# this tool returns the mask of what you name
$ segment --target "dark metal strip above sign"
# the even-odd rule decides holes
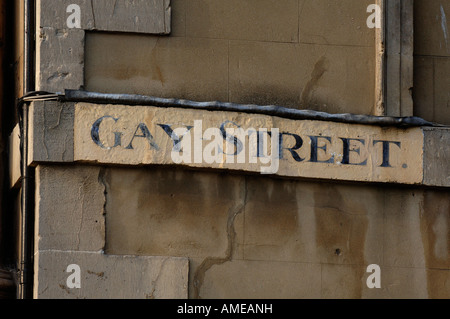
[[[406,127],[425,126],[441,126],[437,124],[430,122],[418,117],[394,117],[348,114],[331,114],[324,112],[288,108],[274,105],[268,105],[264,106],[249,104],[241,104],[215,101],[207,102],[200,102],[182,99],[154,97],[150,96],[127,94],[111,94],[74,90],[66,90],[65,95],[61,97],[63,101],[95,103],[102,104],[116,104],[182,108],[206,110],[209,111],[223,111],[249,113],[266,115],[297,120],[312,120],[338,122],[345,123],[384,126]]]

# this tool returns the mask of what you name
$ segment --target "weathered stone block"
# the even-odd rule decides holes
[[[379,234],[383,232],[382,202],[384,198],[381,190],[376,188],[364,189],[355,185],[333,185],[323,183],[289,182],[282,180],[276,180],[256,178],[249,178],[247,202],[245,213],[245,226],[244,254],[246,259],[255,260],[275,260],[291,262],[304,262],[346,264],[365,264],[369,261],[382,261],[383,249],[383,243],[379,239]]]
[[[132,32],[158,34],[170,34],[171,14],[170,0],[140,0],[136,1],[124,0],[117,0],[113,3],[109,0],[73,0],[53,1],[43,0],[37,2],[38,14],[38,26],[42,28],[47,27],[58,29],[68,29],[67,20],[73,12],[67,8],[72,4],[78,5],[80,9],[80,29],[85,30],[115,31],[122,32]]]
[[[73,151],[74,147],[73,140],[74,103],[61,103],[54,101],[38,101],[30,104],[29,113],[30,124],[29,129],[28,144],[29,148],[28,155],[28,160],[29,164],[47,162],[74,162]]]
[[[416,56],[414,59],[414,86],[413,90],[414,108],[414,115],[429,121],[436,121],[434,114],[434,57],[422,57]]]
[[[424,128],[424,185],[431,185],[449,187],[450,185],[450,128],[444,128],[434,128],[432,129]]]
[[[139,35],[107,34],[93,33],[86,36],[86,55],[85,72],[86,88],[91,91],[102,92],[143,94],[171,98],[182,98],[201,101],[210,100],[218,100],[225,101],[228,97],[228,44],[227,40],[172,37],[156,37]]]
[[[90,251],[99,251],[105,248],[105,233],[104,210],[105,199],[104,194],[105,189],[101,179],[102,170],[98,167],[40,166],[36,170],[36,222],[35,244],[36,250],[54,249],[59,250]]]
[[[256,261],[235,260],[218,265],[215,265],[207,270],[202,276],[203,280],[198,283],[198,296],[205,299],[212,298],[226,299],[230,298],[235,299],[246,299],[250,298],[261,299],[283,299],[320,298],[321,294],[321,268],[320,264],[303,263],[292,263],[273,261]],[[198,297],[193,294],[193,298]]]
[[[94,19],[94,29],[108,31],[132,32],[158,34],[166,34],[170,33],[171,19],[171,13],[170,0],[117,0],[112,7],[110,0],[91,0]]]
[[[186,14],[186,35],[190,37],[201,37],[221,39],[232,39],[283,42],[298,42],[298,1],[294,0],[276,1],[278,0],[248,0],[244,1],[236,0],[193,0],[188,2]]]
[[[106,255],[94,252],[52,251],[39,251],[35,257],[35,277],[34,298],[43,299],[166,299],[187,298],[187,287],[189,262],[187,258]],[[68,277],[76,272],[67,272],[68,265],[77,264],[80,270],[80,288],[71,288],[67,283]]]
[[[302,43],[334,45],[366,46],[374,48],[375,43],[375,29],[371,29],[367,27],[366,21],[370,13],[366,13],[368,6],[375,2],[371,0],[351,1],[321,0],[316,0],[312,1],[306,0],[301,0],[299,14],[299,41]]]
[[[450,21],[448,20],[450,15],[450,2],[445,1],[414,0],[414,31],[415,35],[414,40],[414,50],[416,55],[435,56],[450,56],[450,35],[449,31]]]
[[[84,48],[85,34],[84,30],[78,29],[58,29],[51,27],[44,27],[39,30],[37,37],[36,60],[36,86],[40,91],[58,92],[62,92],[66,89],[79,89],[83,86],[84,80]]]
[[[440,58],[436,57],[434,60],[434,103],[434,110],[433,115],[436,122],[450,126],[450,95],[449,91],[450,83],[450,77],[447,75],[450,74],[450,56]],[[448,39],[449,44],[448,45],[450,53],[450,39]]]
[[[428,268],[441,269],[445,269],[450,270],[450,243],[449,239],[450,229],[450,210],[449,191],[445,189],[425,189],[423,196],[423,202],[421,205],[420,228],[426,260],[426,264]]]
[[[70,5],[77,5],[80,9],[79,14],[80,12],[80,29],[90,29],[94,27],[94,17],[92,9],[92,0],[60,0],[56,1],[42,0],[37,0],[36,6],[37,16],[37,26],[41,28],[68,29],[67,20],[74,12],[72,8],[69,8]],[[74,19],[70,20],[74,22]]]
[[[375,55],[371,53],[372,48],[362,47],[346,47],[319,45],[265,42],[230,41],[229,88],[229,98],[231,102],[240,103],[250,103],[262,105],[272,104],[299,109],[310,109],[332,113],[373,114],[375,69],[374,61]]]
[[[423,243],[420,234],[421,203],[423,202],[423,193],[415,190],[396,190],[392,189],[386,194],[385,203],[383,245],[383,265],[391,267],[418,267],[425,268],[425,260],[423,257],[425,254]]]
[[[151,168],[144,171],[138,169],[107,169],[104,179],[106,186],[106,238],[107,243],[106,252],[116,254],[126,254],[133,251],[139,254],[154,255],[188,256],[202,258],[212,257],[227,258],[233,251],[234,256],[240,256],[233,246],[243,240],[243,221],[242,217],[245,193],[244,182],[237,177],[200,172],[193,175],[190,171],[176,170],[167,171]]]
[[[366,284],[366,279],[369,274],[365,273],[366,269],[364,265],[347,265],[323,264],[321,266],[321,298],[326,299],[359,299],[363,298],[364,293],[369,290]]]
[[[423,268],[409,267],[381,267],[381,289],[377,289],[375,292],[379,294],[378,298],[395,299],[424,299],[430,297],[428,290],[427,269]],[[448,299],[449,294],[444,292]],[[430,284],[434,284],[430,280]]]

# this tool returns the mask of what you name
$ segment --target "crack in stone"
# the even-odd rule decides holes
[[[236,231],[235,233],[234,223],[236,216],[244,212],[247,202],[247,178],[245,178],[244,187],[244,195],[243,202],[236,208],[230,208],[227,221],[227,238],[228,242],[226,251],[225,252],[225,257],[206,257],[196,270],[193,280],[193,299],[201,299],[200,294],[200,290],[203,284],[206,272],[213,266],[222,264],[231,260],[233,256],[235,243]]]
[[[152,291],[148,294],[145,295],[146,299],[154,299],[156,298],[155,295],[154,295],[161,276],[165,265],[169,258],[165,258],[161,263],[158,273],[155,279],[153,280],[152,281]]]
[[[102,216],[106,219],[106,216],[105,218],[106,212],[107,200],[108,188],[108,184],[106,180],[107,168],[102,167],[99,171],[98,177],[98,181],[103,187],[104,188],[103,193],[104,197],[103,198]],[[104,222],[104,238],[105,238],[102,251],[105,251],[106,247],[106,220]]]
[[[91,0],[91,6],[93,21],[93,29],[96,29],[96,23],[95,14],[93,1],[95,0]]]
[[[83,226],[84,215],[85,193],[83,189],[83,187],[86,183],[87,178],[85,178],[80,186],[79,185],[78,192],[78,197],[80,200],[81,204],[80,215],[80,219],[79,228],[77,232],[77,246],[76,250],[79,250],[80,248],[81,239],[80,236]]]

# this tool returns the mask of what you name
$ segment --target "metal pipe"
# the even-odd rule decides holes
[[[30,92],[34,90],[34,31],[34,14],[35,10],[34,5],[34,0],[24,0],[24,55],[23,92],[23,96]]]
[[[23,140],[22,145],[22,157],[21,161],[22,177],[21,202],[21,221],[20,228],[21,226],[20,247],[20,263],[18,295],[19,299],[27,299],[27,286],[29,279],[29,259],[28,230],[29,232],[28,207],[29,181],[29,171],[27,163],[27,157],[28,151],[27,147],[28,129],[28,107],[25,102],[22,107],[22,129],[21,136]]]
[[[21,208],[20,256],[18,298],[25,299],[32,297],[32,252],[33,226],[34,222],[30,213],[30,198],[33,190],[30,179],[32,173],[28,165],[28,104],[23,102],[21,112],[22,110],[22,156],[21,160],[22,176]],[[34,46],[34,15],[35,9],[33,0],[24,0],[24,59],[23,90],[25,95],[34,90]]]

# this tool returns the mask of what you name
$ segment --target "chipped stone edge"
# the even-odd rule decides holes
[[[29,148],[28,153],[28,165],[32,165],[37,162],[46,163],[69,163],[74,162],[74,140],[73,136],[74,128],[74,103],[60,103],[53,101],[37,101],[30,104],[29,110],[30,128],[29,126],[28,144]],[[50,121],[49,117],[57,115],[56,121]]]
[[[120,255],[105,254],[101,251],[46,250],[40,250],[35,253],[34,262],[35,276],[34,274],[33,299],[112,299],[123,298],[121,289],[116,289],[118,284],[127,285],[128,290],[134,290],[133,295],[126,297],[137,299],[188,299],[189,257]],[[130,273],[116,273],[118,268],[135,268],[138,263],[144,268],[151,268],[159,264],[159,269],[154,278],[143,280],[144,274]],[[68,265],[78,265],[80,269],[80,288],[67,287],[67,281],[72,273],[67,271]],[[172,267],[165,269],[166,262],[172,263]],[[170,286],[163,285],[165,280],[170,280]],[[179,267],[172,269],[175,263]],[[94,277],[88,283],[89,277]]]
[[[94,23],[81,23],[81,28],[74,29],[70,29],[66,27],[61,27],[61,18],[54,17],[50,6],[43,5],[44,0],[37,0],[36,7],[36,90],[57,93],[63,92],[66,89],[79,89],[84,87],[85,40],[86,30],[90,31],[95,30],[110,32],[130,32],[127,25],[111,27],[103,27],[99,30],[95,25],[95,20],[100,18],[97,14],[104,14],[103,20],[108,20],[108,12],[96,12],[97,17],[94,16],[92,0],[82,1],[77,0],[71,1],[79,5],[82,13],[89,12],[88,16],[92,16]],[[171,11],[170,0],[161,0],[163,8],[164,22],[163,30],[151,31],[144,31],[134,30],[133,33],[153,34],[166,35],[171,33]],[[65,59],[65,65],[43,65],[45,60],[57,57]],[[44,40],[43,36],[48,43],[58,44],[57,50],[46,48],[42,45]],[[56,79],[50,82],[42,76],[49,73],[54,74]],[[46,25],[41,25],[43,21],[52,21],[55,20],[52,26]],[[72,51],[74,47],[79,53],[77,57],[75,54],[66,54]],[[56,34],[60,31],[66,35],[62,38]],[[81,38],[82,44],[77,43]],[[44,74],[40,70],[45,70]]]
[[[449,159],[450,151],[450,127],[442,127],[434,128],[426,127],[422,129],[424,137],[423,146],[424,144],[423,157],[423,184],[427,186],[450,187],[450,163]],[[445,142],[442,146],[440,142]],[[446,140],[448,144],[445,144]]]

